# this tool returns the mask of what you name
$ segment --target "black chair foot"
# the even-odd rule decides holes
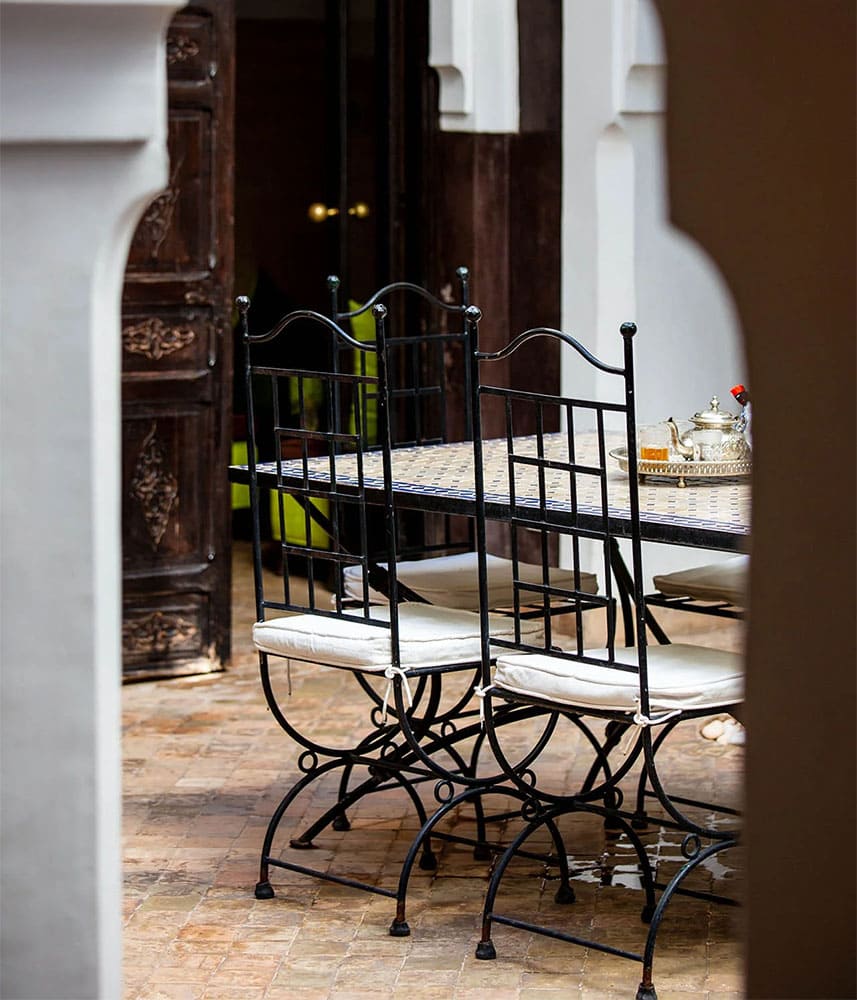
[[[496,959],[496,950],[491,940],[490,939],[486,941],[480,941],[477,946],[475,953],[475,958],[482,960],[492,960]]]
[[[394,920],[389,927],[389,935],[395,937],[406,937],[410,935],[411,931],[407,921],[401,920]]]
[[[419,864],[419,869],[426,871],[435,871],[437,868],[437,859],[435,854],[429,850],[424,850],[420,857]]]
[[[604,827],[605,831],[616,832],[621,832],[624,828],[622,823],[619,819],[608,816],[604,818]]]
[[[335,817],[332,823],[333,830],[338,831],[348,831],[352,828],[350,822],[346,814],[342,813]]]
[[[569,885],[561,885],[557,890],[554,897],[554,901],[559,904],[570,904],[575,902],[576,898],[573,888]]]
[[[645,986],[641,983],[637,991],[635,1000],[657,1000],[657,995],[653,986]]]
[[[650,924],[653,917],[655,908],[654,905],[648,905],[643,907],[641,914],[641,921],[645,924]]]
[[[492,857],[493,853],[487,844],[478,844],[474,847],[473,854],[474,861],[490,861]]]
[[[275,897],[275,893],[269,881],[259,881],[255,887],[255,898],[260,900],[267,899],[271,899]]]
[[[312,840],[305,840],[301,838],[294,838],[289,841],[291,847],[298,850],[310,850],[316,848]]]
[[[645,813],[639,813],[634,815],[631,821],[631,827],[636,830],[646,830],[649,826],[648,818]]]

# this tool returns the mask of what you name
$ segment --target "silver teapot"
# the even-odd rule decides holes
[[[737,416],[727,411],[721,410],[718,397],[713,395],[709,405],[709,409],[695,413],[690,419],[694,427],[683,433],[671,416],[666,422],[671,434],[671,450],[689,461],[741,461],[750,458],[750,447],[744,434],[745,420],[743,416]]]

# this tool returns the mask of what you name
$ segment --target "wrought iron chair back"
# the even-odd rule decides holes
[[[628,441],[629,462],[636,461],[636,430],[633,403],[633,338],[636,326],[628,322],[621,327],[624,345],[624,366],[603,363],[567,333],[543,327],[526,330],[498,352],[485,353],[474,347],[473,402],[475,476],[477,503],[477,549],[483,551],[488,521],[501,521],[508,525],[514,576],[514,614],[531,616],[540,606],[544,623],[544,643],[537,647],[515,640],[507,648],[522,652],[541,652],[637,673],[640,678],[641,711],[648,712],[646,684],[646,648],[638,494],[636,478],[628,480],[631,523],[618,521],[608,504],[608,420],[615,414]],[[491,363],[507,359],[538,338],[555,339],[577,352],[590,366],[617,380],[616,402],[513,389],[490,380]],[[634,600],[637,610],[633,630],[639,657],[634,665],[617,659],[615,641],[615,599],[611,566],[613,549],[619,537],[631,537]],[[481,432],[484,410],[493,405],[502,415],[507,457],[501,498],[495,498],[485,478]],[[603,658],[593,658],[585,652],[581,612],[592,607],[604,607],[607,623],[607,647]],[[603,595],[581,591],[581,544],[597,542],[604,585]],[[542,581],[524,580],[517,571],[523,534],[536,534],[541,555]],[[550,537],[566,537],[571,556],[572,580],[564,585],[554,582],[549,563]],[[557,604],[574,614],[576,624],[574,649],[562,650],[553,639]],[[582,480],[593,479],[598,488],[586,490],[588,502],[580,501]],[[535,434],[517,437],[517,425],[536,428]],[[577,432],[581,426],[589,427],[582,452]],[[544,429],[558,426],[559,432]]]
[[[372,311],[378,303],[387,307],[385,348],[387,365],[388,413],[391,446],[395,448],[470,439],[472,432],[469,410],[470,397],[466,377],[464,309],[469,305],[470,269],[459,266],[453,282],[439,295],[416,283],[395,280],[376,291],[361,303],[349,299],[343,309],[340,279],[334,275],[327,278],[331,316],[339,325],[349,327],[362,344],[373,338]],[[401,554],[421,558],[465,552],[472,549],[472,523],[451,517],[436,515],[420,516],[410,513],[400,516],[400,528],[406,545]],[[355,351],[339,340],[333,360],[335,368],[369,374],[375,370],[377,354]],[[378,402],[377,394],[367,390],[360,399],[370,449],[381,447],[374,427]],[[350,405],[347,401],[336,398],[337,405]]]
[[[393,447],[411,446],[469,439],[472,432],[469,416],[469,394],[466,380],[464,312],[469,304],[469,268],[460,267],[456,270],[457,296],[450,289],[445,297],[436,295],[423,286],[407,281],[392,282],[377,290],[361,304],[350,300],[346,310],[340,304],[341,285],[338,277],[330,276],[327,280],[331,303],[330,316],[340,325],[350,324],[357,339],[365,343],[371,331],[365,321],[379,302],[387,307],[386,347],[388,373],[390,438]],[[340,370],[347,367],[364,374],[371,373],[375,356],[361,352],[355,355],[345,342],[339,341],[334,363]],[[368,392],[363,399],[369,414],[366,424],[372,426],[371,410],[377,403],[377,397]]]
[[[322,371],[270,364],[270,348],[261,364],[255,363],[254,348],[272,343],[295,323],[315,325],[324,336],[362,354],[376,352],[374,343],[360,344],[328,317],[308,310],[292,311],[270,330],[251,335],[248,322],[249,300],[243,297],[238,300],[245,351],[245,378],[248,407],[248,456],[253,527],[254,571],[257,621],[262,621],[269,613],[300,612],[348,618],[396,631],[395,606],[408,594],[398,595],[394,547],[387,554],[388,568],[383,572],[370,560],[368,538],[371,505],[366,493],[361,457],[367,449],[365,406],[355,406],[353,419],[345,420],[335,401],[345,395],[359,399],[370,393],[379,399],[378,423],[383,441],[388,435],[384,393],[378,391],[380,376],[332,370]],[[283,555],[282,593],[270,595],[262,565],[260,519],[264,491],[259,484],[256,461],[261,435],[268,435],[266,452],[274,454],[276,504]],[[359,566],[366,591],[363,600],[343,603],[341,568]],[[369,581],[385,594],[395,594],[389,622],[370,617]],[[336,457],[345,452],[357,456],[357,474],[341,489],[336,476]],[[305,528],[299,541],[290,541],[286,529],[286,510],[289,503],[299,505]],[[389,482],[381,508],[388,523],[387,538],[395,538],[395,512]],[[253,403],[260,391],[270,402],[271,422],[261,427]],[[326,457],[329,480],[321,484],[309,474],[309,462]],[[300,559],[299,574],[291,570],[295,558]],[[328,588],[332,586],[336,598],[332,607]],[[295,477],[294,463],[301,465],[299,479]],[[289,462],[290,476],[284,477],[285,462]]]
[[[484,353],[473,338],[474,448],[477,512],[477,549],[482,552],[489,520],[508,522],[517,568],[516,537],[525,530],[540,536],[543,570],[541,582],[523,581],[515,570],[514,618],[523,621],[521,608],[539,603],[544,627],[544,643],[535,643],[519,633],[489,642],[483,629],[482,689],[488,742],[510,781],[526,799],[521,814],[526,823],[499,859],[490,880],[483,913],[483,931],[475,956],[491,960],[496,954],[490,931],[494,923],[503,923],[640,962],[644,969],[636,1000],[656,1000],[651,969],[657,932],[666,907],[690,872],[714,854],[736,844],[736,830],[709,821],[712,813],[734,814],[735,810],[669,794],[655,764],[656,751],[675,724],[733,706],[742,698],[740,656],[681,644],[648,646],[637,477],[632,472],[627,479],[628,514],[621,520],[608,502],[607,420],[615,414],[623,426],[631,471],[637,466],[633,353],[634,323],[622,324],[623,365],[610,365],[593,356],[580,342],[558,330],[536,327],[517,336],[502,351]],[[508,863],[524,854],[527,840],[543,828],[551,835],[560,882],[556,903],[573,903],[575,898],[560,821],[568,813],[592,813],[603,818],[605,825],[622,832],[636,853],[643,892],[642,920],[650,925],[642,953],[631,952],[592,938],[572,935],[559,928],[504,915],[497,910],[497,895]],[[631,547],[630,590],[634,608],[634,647],[615,647],[608,627],[606,649],[588,650],[579,624],[583,596],[577,588],[552,584],[547,559],[549,536],[565,536],[577,577],[582,542],[595,540],[603,554],[605,580],[610,580],[611,550],[620,535]],[[511,763],[494,718],[499,705],[530,704],[561,715],[581,731],[594,756],[588,771],[575,788],[550,789],[540,776],[538,759],[524,769]],[[619,384],[616,402],[545,393],[520,393],[490,381],[490,367],[545,337],[558,340],[599,373]],[[656,885],[653,865],[637,830],[649,823],[646,798],[656,798],[665,813],[657,822],[683,834],[685,864],[665,886]],[[506,479],[499,484],[487,480],[480,432],[484,407],[497,403],[505,417]],[[552,606],[558,602],[573,609],[579,625],[571,641],[553,628]],[[622,782],[642,759],[634,812],[623,808]],[[535,410],[535,435],[516,437],[517,417],[523,409]],[[610,755],[625,732],[636,737],[625,755],[614,762]],[[545,434],[551,409],[560,413],[559,434]],[[595,428],[587,436],[579,433],[579,415],[588,414]],[[596,736],[592,723],[607,719],[603,737]],[[583,501],[581,483],[591,478],[596,482]],[[609,621],[611,586],[608,581],[604,603]],[[484,556],[480,566],[480,586],[486,592]],[[703,819],[692,819],[686,808],[700,809]],[[492,673],[490,645],[499,649]]]
[[[395,892],[288,860],[273,851],[274,837],[293,800],[313,782],[332,772],[340,774],[339,794],[334,804],[289,844],[303,850],[327,827],[348,829],[347,810],[368,794],[395,789],[406,792],[422,826],[428,817],[415,788],[438,775],[430,766],[440,753],[453,771],[468,771],[469,763],[456,746],[469,735],[456,727],[472,701],[472,681],[442,705],[444,676],[464,671],[475,679],[480,661],[480,617],[473,611],[429,606],[397,579],[398,516],[392,479],[384,304],[372,306],[376,334],[371,343],[359,343],[328,317],[304,309],[288,314],[273,329],[257,334],[249,331],[249,300],[238,299],[244,340],[249,434],[248,451],[257,621],[253,626],[263,690],[274,719],[303,751],[297,760],[301,776],[274,811],[265,836],[256,893],[259,899],[273,897],[269,867],[285,868],[391,897]],[[366,734],[354,745],[337,746],[322,742],[295,722],[290,702],[292,661],[303,663],[302,675],[323,666],[351,671],[367,698]],[[296,322],[357,351],[376,353],[376,371],[309,370],[271,363],[277,352],[266,349],[263,363],[255,363],[254,350],[271,345]],[[283,531],[281,581],[272,582],[261,561],[260,496],[272,479],[283,530],[286,504],[297,504],[304,517],[305,538],[291,543]],[[383,485],[364,476],[364,462],[378,458],[368,454],[365,406],[336,407],[336,397],[358,399],[371,392],[377,399],[377,440],[383,468]],[[369,543],[370,508],[380,508],[385,531],[384,563],[379,565]],[[255,458],[261,433],[272,437],[274,460],[263,470]],[[356,569],[360,594],[344,599],[340,569]],[[271,401],[267,426],[261,426],[253,405],[261,386]],[[341,529],[349,511],[360,525],[355,539]],[[423,867],[434,866],[430,843],[420,846]],[[388,598],[381,608],[369,594],[378,589]],[[285,666],[289,682],[285,697],[278,667]],[[291,571],[291,558],[301,557],[300,573]],[[493,628],[508,632],[508,621],[502,617]],[[392,933],[406,933],[406,924],[400,920]],[[336,599],[331,603],[327,586],[332,580]]]

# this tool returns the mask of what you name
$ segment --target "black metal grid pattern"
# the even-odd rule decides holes
[[[340,325],[351,324],[355,334],[362,317],[368,316],[377,303],[383,304],[388,311],[385,345],[387,361],[390,437],[393,448],[446,442],[451,440],[450,408],[454,405],[453,392],[464,390],[463,403],[469,399],[468,385],[462,386],[460,376],[466,372],[464,312],[469,304],[469,269],[461,267],[456,270],[458,296],[439,297],[420,285],[403,281],[393,282],[376,291],[355,310],[340,309],[340,280],[334,275],[327,280],[331,300],[331,317]],[[348,369],[365,375],[372,373],[375,357],[365,352],[356,352],[340,340],[336,345],[335,366],[338,370]],[[367,393],[362,399],[369,415],[377,404],[377,394]],[[467,406],[462,406],[464,437],[470,439],[471,428]],[[370,416],[366,426],[373,424]]]
[[[378,303],[387,309],[384,343],[387,379],[386,403],[392,449],[445,443],[457,439],[472,438],[464,313],[469,304],[469,268],[459,267],[456,271],[457,297],[451,283],[440,296],[413,282],[397,281],[381,287],[357,308],[342,310],[340,300],[340,279],[332,275],[327,280],[330,299],[330,315],[339,324],[348,326],[364,344],[369,333],[366,321]],[[472,550],[473,540],[472,524],[451,517],[400,518],[402,539],[401,558],[421,558]],[[371,375],[377,371],[377,354],[354,350],[342,341],[335,342],[333,368]],[[350,406],[361,405],[367,433],[366,448],[377,451],[381,447],[376,428],[378,393],[369,390]],[[337,405],[350,405],[338,395]]]
[[[616,413],[623,422],[630,456],[636,462],[632,339],[637,327],[624,323],[625,365],[619,368],[600,361],[572,337],[560,331],[541,327],[523,332],[501,351],[488,353],[473,350],[474,446],[478,546],[484,545],[488,520],[503,522],[508,528],[514,579],[516,631],[514,641],[492,643],[520,652],[535,652],[640,674],[641,708],[647,713],[645,623],[640,612],[643,592],[639,497],[635,476],[629,482],[630,525],[621,534],[631,538],[633,557],[632,577],[637,616],[635,632],[637,664],[618,663],[615,654],[615,606],[611,563],[617,537],[608,492],[608,433],[604,416]],[[559,339],[600,372],[616,377],[622,401],[614,402],[516,390],[491,382],[490,363],[508,358],[541,338]],[[508,487],[508,504],[488,503],[484,457],[480,429],[485,409],[493,404],[503,415]],[[581,612],[594,605],[603,604],[608,617],[608,643],[605,658],[585,654]],[[595,597],[580,592],[581,540],[598,542],[602,563],[603,595]],[[551,581],[550,538],[568,536],[576,587],[562,588]],[[536,533],[542,571],[541,582],[534,585],[519,578],[521,532]],[[555,640],[553,622],[557,612],[574,613],[576,621],[574,648],[560,648]],[[577,460],[576,437],[581,416],[595,422],[595,448],[588,449],[585,460]],[[524,640],[519,624],[525,615],[531,621],[534,604],[544,624],[544,642],[538,646]],[[536,427],[536,434],[523,440],[516,435],[517,426]],[[484,683],[489,683],[490,652],[484,649]],[[557,448],[557,435],[545,429],[559,426],[562,446]],[[581,510],[580,493],[586,496],[585,510]]]
[[[583,656],[582,612],[591,607],[604,607],[608,616],[609,654],[612,661],[615,606],[611,568],[611,546],[614,536],[609,515],[604,412],[625,413],[625,406],[483,385],[479,390],[482,403],[490,396],[501,401],[504,417],[509,503],[502,519],[508,524],[513,573],[514,609],[516,620],[525,612],[531,619],[534,607],[540,608],[544,626],[544,637],[541,645],[526,644],[517,630],[514,643],[496,640],[495,644],[524,651],[560,653],[554,642],[553,620],[559,609],[576,615],[577,657],[599,663]],[[580,543],[582,539],[598,541],[602,559],[600,579],[604,581],[604,593],[595,596],[580,590],[581,558]],[[571,545],[574,586],[566,589],[551,581],[551,536],[568,536]],[[579,409],[595,417],[597,424],[597,457],[579,461],[576,451],[576,413]],[[522,541],[529,533],[537,536],[542,579],[539,583],[527,582],[519,577]],[[597,487],[582,490],[588,497],[597,496],[599,503],[595,512],[588,503],[583,518],[580,506],[581,477],[593,479]],[[555,434],[551,434],[551,447],[546,447],[547,427],[561,426],[563,456],[558,453]],[[536,428],[536,434],[520,439],[515,432],[519,423]],[[563,482],[565,490],[558,494],[558,483]]]
[[[353,350],[374,351],[374,344],[360,345],[327,317],[304,310],[288,314],[273,330],[251,336],[247,322],[248,301],[242,310],[245,350],[245,376],[248,405],[248,442],[257,616],[262,621],[269,612],[307,612],[323,616],[342,617],[390,629],[392,624],[370,616],[369,586],[386,591],[394,569],[379,580],[378,569],[369,559],[369,504],[363,470],[368,435],[363,405],[347,410],[337,405],[337,398],[361,399],[369,393],[378,394],[379,376],[271,365],[271,350],[265,352],[266,364],[255,364],[254,348],[273,341],[293,323],[314,324],[333,341],[343,339]],[[274,517],[278,523],[282,563],[278,592],[273,595],[262,570],[260,515],[270,489],[274,491]],[[344,601],[341,582],[341,567],[358,564],[362,569],[364,598],[362,602]],[[336,457],[351,452],[357,463],[346,490],[337,481]],[[261,450],[273,455],[274,478],[258,476],[255,455]],[[330,476],[323,485],[311,476],[311,463],[323,462]],[[271,404],[257,412],[254,401],[262,397]],[[295,511],[303,525],[295,539]],[[386,433],[384,408],[378,417]],[[392,502],[387,504],[388,516],[393,517]],[[299,587],[292,582],[295,575],[301,577]],[[290,504],[293,517],[286,516]]]

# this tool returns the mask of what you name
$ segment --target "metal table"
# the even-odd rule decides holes
[[[750,534],[751,489],[748,477],[689,480],[684,488],[678,488],[676,480],[646,476],[639,486],[641,528],[643,540],[707,549],[739,551],[745,548]],[[393,450],[393,486],[397,503],[408,509],[474,516],[475,508],[473,444],[465,442]],[[510,502],[506,440],[494,439],[483,443],[486,497],[489,513],[496,513]],[[627,535],[630,522],[628,476],[613,458],[608,458],[607,492],[611,528],[616,535]],[[326,456],[307,460],[293,459],[281,461],[282,485],[307,483],[323,492],[331,482],[331,462]],[[600,513],[599,482],[592,476],[578,476],[578,523],[585,526],[588,515],[595,521]],[[364,484],[370,496],[376,489],[380,500],[383,484],[381,452],[369,452],[362,455]],[[335,461],[335,477],[339,490],[357,483],[357,456],[340,454]],[[538,504],[534,476],[525,470],[516,473],[515,490],[518,504]],[[576,460],[584,464],[595,459],[596,438],[589,433],[575,436]],[[276,483],[276,462],[258,463],[257,474],[261,486]],[[565,434],[545,435],[547,455],[554,449],[559,458],[565,445]],[[231,466],[230,480],[247,483],[249,476],[247,466]],[[568,494],[566,473],[556,472],[558,498]],[[516,450],[536,449],[535,437],[516,440]],[[549,501],[549,507],[560,516],[569,508],[566,500]],[[615,446],[624,443],[617,437]]]

